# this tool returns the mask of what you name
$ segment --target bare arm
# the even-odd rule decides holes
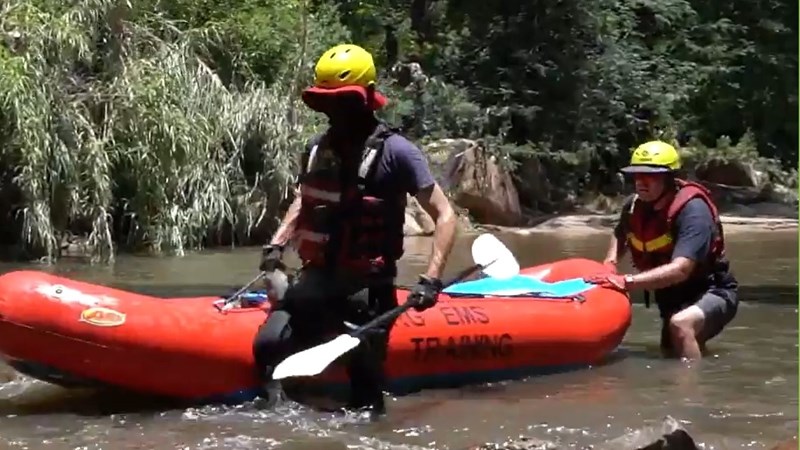
[[[606,263],[610,263],[616,266],[618,263],[620,258],[625,255],[626,248],[623,242],[618,239],[616,235],[612,234],[607,252],[603,262]]]
[[[685,257],[677,257],[669,263],[632,276],[631,281],[627,283],[629,289],[642,289],[651,290],[658,289],[674,285],[683,282],[690,276],[696,265],[695,261]]]
[[[281,223],[272,238],[269,244],[276,245],[285,245],[292,239],[300,209],[301,203],[299,188],[295,190],[295,197],[287,211]]]
[[[607,252],[603,262],[606,264],[610,263],[616,266],[621,258],[625,255],[627,249],[626,242],[627,224],[629,217],[626,211],[630,209],[631,202],[627,201],[624,204],[617,223],[612,232]]]
[[[435,223],[435,229],[433,239],[433,249],[426,275],[430,277],[440,279],[445,265],[454,244],[456,229],[456,216],[446,196],[438,184],[434,183],[430,187],[420,190],[415,196],[424,210],[431,216]]]

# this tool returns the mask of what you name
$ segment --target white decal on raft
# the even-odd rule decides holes
[[[65,304],[74,304],[88,307],[101,306],[115,306],[119,303],[116,298],[111,297],[104,295],[96,295],[86,294],[78,290],[67,287],[63,285],[56,284],[54,285],[40,285],[35,288],[34,291],[50,299],[53,299]]]
[[[547,268],[540,271],[532,273],[524,274],[524,276],[540,280],[551,272],[551,268]]]

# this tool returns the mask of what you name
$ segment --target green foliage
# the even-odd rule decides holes
[[[720,136],[713,146],[707,146],[697,139],[692,139],[683,149],[683,158],[684,164],[692,167],[702,163],[725,162],[738,162],[745,161],[752,165],[753,169],[761,172],[767,176],[766,181],[773,183],[785,185],[791,188],[795,188],[797,184],[797,169],[783,167],[779,160],[759,155],[758,144],[755,134],[751,130],[747,130],[743,136],[734,144],[729,136]]]
[[[484,0],[144,0],[130,4],[121,0],[13,0],[0,2],[0,175],[0,214],[7,215],[0,240],[19,239],[39,255],[58,256],[61,236],[71,231],[89,235],[98,260],[113,258],[114,243],[157,253],[204,246],[222,232],[242,234],[282,211],[300,147],[322,121],[299,102],[299,90],[312,82],[315,60],[327,47],[352,40],[374,53],[383,89],[392,102],[382,114],[421,143],[446,137],[481,139],[492,154],[512,171],[534,157],[551,179],[578,194],[614,185],[615,170],[627,162],[631,148],[645,139],[664,138],[683,144],[688,164],[715,158],[747,159],[776,181],[797,161],[797,1],[601,0],[488,1]],[[415,82],[402,71],[411,62],[419,63],[425,76]]]
[[[3,118],[1,171],[10,182],[3,194],[20,198],[19,207],[4,213],[17,216],[23,241],[35,252],[50,258],[58,254],[63,233],[74,231],[87,233],[97,259],[112,260],[115,241],[155,253],[178,252],[202,246],[210,232],[244,217],[246,230],[262,215],[276,216],[279,201],[286,197],[297,155],[315,122],[306,109],[296,107],[296,92],[312,60],[305,47],[315,51],[327,43],[318,41],[306,46],[307,36],[301,23],[316,23],[315,15],[296,16],[294,28],[282,22],[282,43],[248,55],[278,81],[267,85],[258,80],[227,86],[207,63],[215,52],[234,61],[234,55],[220,53],[236,36],[226,32],[226,26],[210,25],[193,28],[144,10],[130,11],[115,0],[84,0],[56,8],[24,1],[6,4],[0,12],[0,28],[11,43],[3,49],[0,72],[0,114]],[[266,197],[262,214],[246,214],[236,199],[257,193]],[[268,68],[265,62],[269,55],[281,57]],[[275,35],[266,30],[258,42]],[[237,20],[255,23],[238,14]]]

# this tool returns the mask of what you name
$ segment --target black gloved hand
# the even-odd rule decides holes
[[[443,288],[441,280],[424,275],[420,275],[420,281],[412,288],[407,301],[413,302],[415,311],[421,312],[435,305],[438,299],[439,294]]]
[[[262,255],[259,267],[259,270],[263,272],[271,272],[282,266],[281,259],[283,255],[284,246],[280,245],[269,244],[262,247]]]

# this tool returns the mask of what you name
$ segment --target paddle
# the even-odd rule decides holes
[[[244,293],[257,282],[263,278],[267,273],[262,271],[252,280],[240,289],[226,299],[222,304],[222,306],[216,305],[219,311],[226,311],[230,309],[234,306],[234,302]]]
[[[416,305],[412,302],[407,301],[401,305],[379,316],[349,333],[340,335],[331,341],[291,355],[275,367],[272,378],[277,380],[289,377],[318,375],[335,360],[359,345],[364,334],[371,329],[390,321]],[[476,271],[481,270],[489,277],[501,279],[511,278],[519,273],[519,266],[517,261],[509,250],[494,236],[490,234],[482,234],[472,243],[472,257],[476,264],[462,271],[443,286],[445,288],[462,280]]]

